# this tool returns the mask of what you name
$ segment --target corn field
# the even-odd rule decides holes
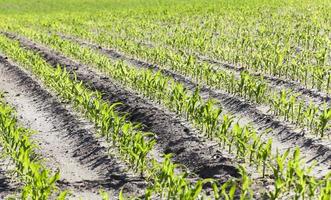
[[[121,1],[113,0],[46,0],[42,1],[0,0],[0,199],[46,200],[83,199],[90,200],[127,199],[208,200],[245,200],[256,199],[331,200],[331,2],[326,0],[309,1],[223,0],[125,0]]]

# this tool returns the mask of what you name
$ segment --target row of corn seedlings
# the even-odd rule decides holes
[[[219,89],[223,89],[228,93],[237,95],[253,102],[265,104],[269,106],[273,113],[301,127],[309,129],[313,134],[320,137],[324,137],[326,132],[328,132],[331,122],[330,113],[330,107],[325,102],[324,106],[315,105],[312,101],[309,106],[305,104],[303,99],[299,98],[299,94],[294,94],[290,89],[284,89],[281,93],[273,91],[273,89],[263,80],[262,75],[259,79],[251,75],[246,71],[242,71],[239,77],[237,77],[232,73],[220,70],[215,71],[212,65],[204,63],[200,64],[196,57],[192,55],[185,56],[181,59],[177,53],[166,53],[167,49],[162,48],[158,49],[153,52],[146,50],[146,47],[139,46],[139,44],[130,46],[127,41],[124,47],[132,54],[138,56],[144,56],[145,59],[149,59],[153,62],[160,63],[164,63],[164,59],[169,61],[165,66],[170,66],[171,70],[179,72],[186,76],[190,76],[197,82],[201,82],[202,80],[209,86]],[[294,118],[304,115],[310,115],[310,121],[302,120],[293,120]],[[311,112],[311,107],[316,108],[316,112]],[[135,50],[128,50],[131,46]],[[278,106],[273,102],[278,101]],[[285,109],[286,113],[281,111]],[[285,100],[280,102],[279,99]],[[145,52],[152,52],[149,54]],[[294,112],[287,112],[289,110]]]
[[[60,172],[58,171],[54,173],[45,167],[41,160],[38,159],[35,153],[36,148],[38,148],[34,141],[31,141],[30,136],[35,133],[31,130],[19,125],[16,115],[15,110],[5,102],[1,93],[0,96],[0,144],[3,150],[2,154],[9,158],[15,167],[13,175],[17,176],[18,180],[22,182],[23,186],[20,197],[21,199],[42,200],[46,200],[50,198],[65,199],[68,191],[60,192],[55,184],[60,179]]]
[[[121,49],[124,49],[134,55],[149,59],[153,62],[162,63],[163,65],[170,66],[170,69],[181,73],[186,76],[190,76],[198,82],[202,80],[209,86],[219,89],[223,89],[228,93],[237,95],[257,103],[263,103],[269,105],[274,114],[278,115],[298,126],[309,130],[315,135],[323,138],[330,128],[331,122],[330,108],[327,103],[323,106],[319,106],[314,103],[310,103],[310,105],[306,105],[302,99],[298,98],[299,94],[293,94],[293,92],[287,89],[281,92],[281,93],[273,91],[271,87],[261,78],[257,79],[246,71],[241,72],[239,77],[237,77],[232,73],[220,70],[215,71],[212,65],[204,63],[203,64],[199,63],[195,56],[183,54],[181,57],[179,52],[174,53],[163,48],[159,48],[153,49],[141,46],[138,44],[132,43],[128,45],[129,42],[122,39],[122,41],[114,40],[101,34],[91,39],[98,41],[103,40],[103,44],[107,43],[116,46],[120,45]],[[75,31],[85,36],[89,34],[85,30],[81,30],[76,27]],[[309,120],[297,120],[297,118],[303,116],[309,116]],[[311,112],[311,107],[314,107],[316,112]],[[94,36],[90,34],[89,38]],[[291,112],[287,112],[287,110],[291,110]]]
[[[275,114],[281,116],[286,120],[291,122],[296,125],[309,130],[317,136],[324,137],[326,133],[329,136],[328,132],[331,126],[331,110],[328,104],[324,103],[324,106],[318,106],[311,102],[308,106],[302,99],[297,97],[298,95],[288,90],[284,90],[281,92],[275,92],[266,84],[262,78],[256,80],[256,78],[245,71],[241,72],[239,79],[234,76],[234,74],[227,74],[226,72],[214,71],[210,65],[202,65],[195,67],[197,62],[195,58],[189,55],[184,74],[187,75],[193,75],[198,80],[206,80],[207,85],[218,88],[224,88],[229,93],[234,94],[238,94],[251,100],[257,102],[261,102],[270,105],[270,110]],[[181,66],[181,63],[174,63],[169,66]],[[308,118],[304,118],[301,116],[309,116]],[[159,58],[161,54],[157,54]],[[140,51],[143,52],[146,54],[146,51]],[[173,55],[178,57],[178,55],[172,54]]]
[[[283,8],[285,14],[288,18],[283,19],[283,14],[277,10],[270,17],[269,8],[257,10],[253,9],[244,10],[232,10],[225,13],[219,12],[206,15],[202,14],[192,19],[192,12],[185,15],[173,13],[170,15],[154,12],[153,15],[141,13],[138,14],[140,20],[124,20],[114,15],[98,16],[71,20],[69,23],[93,25],[93,30],[97,27],[106,28],[115,37],[121,37],[125,36],[124,40],[138,38],[142,41],[150,41],[188,49],[211,57],[218,58],[227,62],[240,65],[248,69],[288,79],[297,81],[322,91],[330,92],[330,79],[329,66],[330,40],[327,34],[330,29],[328,22],[329,14],[325,8],[316,4],[312,7],[306,7],[303,15],[300,9],[290,12]],[[310,20],[300,20],[306,17]],[[256,28],[256,20],[258,20],[258,25]]]
[[[328,138],[331,135],[327,133],[330,129],[331,125],[331,108],[325,101],[322,105],[318,106],[311,102],[307,105],[306,101],[302,100],[298,100],[295,95],[288,97],[287,92],[283,90],[277,93],[273,93],[270,97],[270,102],[273,106],[271,107],[271,111],[276,115],[284,116],[284,120],[289,121],[303,128],[307,127],[308,129],[312,130],[322,138],[327,134]]]
[[[170,155],[165,155],[164,161],[160,163],[148,156],[150,150],[154,147],[155,141],[152,137],[152,133],[146,133],[139,130],[139,125],[133,124],[126,120],[125,115],[121,115],[117,113],[115,108],[118,103],[110,104],[102,100],[102,95],[96,91],[91,91],[84,87],[83,83],[73,79],[67,71],[62,69],[60,66],[55,69],[48,64],[36,54],[30,51],[21,49],[18,43],[1,36],[0,39],[0,48],[3,52],[42,79],[45,84],[56,92],[65,100],[73,104],[77,109],[85,114],[100,130],[100,134],[106,138],[108,142],[112,143],[118,148],[120,153],[125,160],[130,163],[135,171],[139,172],[152,182],[146,191],[145,195],[148,200],[156,195],[169,199],[193,199],[202,198],[204,195],[202,191],[203,186],[207,183],[211,183],[217,187],[217,182],[211,179],[199,180],[195,183],[186,178],[190,174],[184,170],[180,170],[179,167],[171,162]],[[240,179],[234,179],[230,182],[235,182],[239,192],[240,186]],[[227,195],[226,190],[219,194],[215,191],[214,195],[220,196]],[[175,172],[179,170],[183,172]]]
[[[224,115],[222,121],[218,123],[218,118],[221,113],[221,109],[215,109],[211,100],[207,102],[203,103],[199,94],[198,90],[191,94],[187,93],[184,87],[180,84],[175,85],[173,89],[174,81],[167,77],[163,77],[160,73],[153,73],[149,70],[135,70],[135,68],[128,68],[121,62],[113,65],[106,57],[98,56],[92,52],[88,53],[87,49],[81,50],[81,48],[74,45],[64,46],[71,43],[63,41],[58,37],[51,37],[45,35],[41,37],[45,37],[51,39],[56,42],[49,43],[52,47],[56,48],[57,40],[61,41],[59,43],[61,47],[61,51],[72,56],[77,55],[76,59],[82,60],[98,67],[105,72],[125,84],[132,83],[129,85],[140,91],[147,96],[167,105],[172,109],[186,116],[197,124],[207,123],[199,127],[210,137],[216,137],[221,141],[220,144],[230,152],[235,154],[238,158],[245,159],[252,165],[256,165],[257,169],[262,168],[262,173],[264,177],[267,171],[272,171],[271,167],[274,160],[271,150],[272,141],[262,142],[260,137],[251,127],[240,127],[239,124],[235,124],[230,116]],[[169,87],[165,87],[166,83],[171,83]],[[295,166],[303,166],[299,164]],[[229,128],[233,125],[232,129]],[[170,88],[170,94],[168,91]],[[206,113],[210,115],[202,114]]]
[[[282,15],[276,15],[267,18],[258,25],[257,31],[253,29],[254,23],[249,23],[248,27],[243,27],[240,19],[238,24],[235,23],[229,34],[233,36],[227,34],[218,40],[208,49],[197,49],[198,46],[192,43],[196,38],[203,37],[203,28],[199,34],[195,34],[193,29],[182,34],[184,26],[176,30],[179,36],[193,38],[192,40],[180,40],[176,41],[176,38],[169,43],[174,46],[186,46],[191,49],[195,49],[204,54],[208,54],[213,57],[215,57],[233,64],[239,65],[248,69],[258,72],[284,78],[288,80],[293,80],[322,91],[330,92],[330,66],[328,54],[330,47],[330,41],[327,35],[328,30],[330,30],[330,26],[320,20],[315,22],[324,24],[322,28],[319,23],[311,26],[311,20],[306,23],[299,21],[294,25],[296,29],[288,30],[288,27],[293,24],[283,22],[285,21],[278,18]],[[301,13],[294,13],[293,18],[302,18]],[[308,43],[303,40],[310,36]],[[318,16],[323,18],[327,16],[325,12],[323,16]],[[305,34],[305,37],[301,37],[301,33]],[[318,8],[318,11],[323,11],[323,9]],[[299,28],[303,29],[298,33]],[[265,30],[268,26],[270,30]],[[267,13],[261,13],[263,16]],[[205,43],[209,43],[208,39]]]

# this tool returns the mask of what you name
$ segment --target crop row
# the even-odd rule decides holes
[[[225,70],[215,70],[211,64],[207,63],[202,63],[193,55],[182,52],[174,52],[170,51],[166,48],[160,47],[150,48],[128,40],[128,38],[112,38],[108,36],[108,32],[94,34],[86,31],[83,27],[79,29],[77,25],[71,32],[79,37],[83,37],[103,45],[118,48],[134,56],[142,58],[161,65],[163,67],[181,73],[182,75],[189,76],[197,82],[202,82],[211,87],[224,90],[229,93],[239,96],[256,103],[260,103],[268,105],[272,113],[302,128],[308,129],[315,135],[320,137],[329,136],[329,132],[331,120],[331,109],[329,104],[325,103],[321,106],[313,102],[307,104],[305,99],[300,98],[300,93],[295,94],[289,89],[282,89],[282,91],[274,91],[262,77],[257,78],[246,71],[241,72],[239,76]],[[70,27],[64,27],[66,33],[70,31]],[[56,27],[57,30],[61,30],[61,27]]]
[[[21,188],[21,193],[20,198],[25,199],[36,199],[45,200],[51,197],[56,198],[59,200],[64,200],[67,194],[67,191],[60,192],[55,184],[60,177],[60,171],[53,173],[43,165],[42,161],[38,159],[35,152],[36,152],[37,145],[29,138],[35,132],[19,125],[14,109],[7,104],[4,100],[2,94],[0,94],[0,144],[4,155],[9,158],[15,167],[12,175],[16,176],[19,181],[23,183],[23,188]]]
[[[183,49],[216,59],[243,67],[252,71],[284,78],[288,80],[294,80],[322,91],[330,92],[330,56],[330,41],[328,33],[330,30],[328,9],[318,6],[301,9],[287,10],[282,13],[272,8],[274,14],[270,16],[269,8],[258,10],[250,8],[243,10],[218,11],[211,14],[195,13],[176,14],[176,10],[167,16],[160,13],[147,14],[141,13],[135,13],[131,15],[138,15],[129,20],[122,20],[121,13],[116,15],[84,16],[79,19],[61,21],[67,21],[75,26],[89,25],[93,24],[93,29],[100,27],[115,38],[122,38],[127,41],[135,38],[143,42],[146,41],[147,45],[151,42]]]
[[[279,167],[282,171],[280,172],[273,169],[277,157],[288,157],[280,154],[274,156],[271,153],[271,148],[272,142],[262,142],[260,138],[252,128],[248,127],[241,127],[237,124],[234,124],[232,117],[225,115],[222,116],[223,120],[218,122],[218,118],[221,113],[219,108],[215,109],[211,100],[207,102],[203,102],[197,90],[192,94],[186,91],[184,87],[178,83],[176,83],[168,77],[164,77],[159,73],[154,73],[149,70],[138,70],[127,66],[120,62],[116,64],[112,63],[105,57],[66,41],[61,40],[60,38],[55,36],[51,37],[43,34],[44,41],[54,41],[46,43],[56,49],[61,49],[62,53],[70,55],[76,59],[81,60],[95,66],[104,72],[118,80],[123,84],[130,84],[129,86],[133,87],[147,96],[160,102],[191,120],[201,128],[207,135],[218,139],[223,147],[228,149],[232,153],[252,164],[262,167],[262,174],[264,177],[267,169],[274,173],[274,177],[278,177],[276,173],[286,174],[286,168]],[[294,188],[308,188],[311,182],[306,179],[302,182],[298,181],[296,172],[310,178],[315,179],[307,175],[309,170],[302,167],[300,160],[296,159],[296,164],[288,164],[288,168],[293,169],[292,174],[284,177],[296,177],[295,179],[285,178],[281,176],[283,179],[274,182],[275,185],[282,181],[284,182],[289,181],[288,185],[290,185]],[[280,191],[288,189],[283,183],[281,189],[273,191],[275,194],[270,193],[269,196],[276,195],[280,195]],[[174,87],[164,87],[165,83],[169,83],[170,81]],[[302,191],[299,195],[306,195],[310,192],[306,191]],[[202,108],[202,113],[207,113],[204,115],[197,115]],[[286,158],[279,165],[285,166]],[[298,150],[296,150],[294,155],[299,155]],[[215,122],[209,120],[215,118]],[[212,117],[217,114],[218,117]],[[206,118],[201,120],[201,117]],[[328,180],[324,179],[322,182]]]

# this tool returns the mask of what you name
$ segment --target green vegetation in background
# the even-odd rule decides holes
[[[208,8],[220,9],[225,8],[225,9],[251,6],[249,7],[272,6],[305,5],[312,1],[302,0],[304,1],[292,0],[287,1],[283,0],[278,1],[274,0],[0,0],[0,14],[10,15],[14,14],[35,14],[39,15],[44,14],[54,14],[66,12],[89,12],[110,11],[125,10],[130,9],[141,10],[150,9],[148,10],[160,9],[165,10],[177,7],[181,7],[186,9],[199,8],[199,9]],[[314,4],[327,4],[328,1],[322,0],[313,1]]]
[[[150,7],[150,8],[155,7],[175,5],[197,4],[206,3],[206,0],[166,0],[168,1],[162,0],[103,0],[44,0],[0,0],[0,14],[30,14],[34,13],[39,14],[45,14],[61,12],[90,12],[110,10]],[[213,0],[212,2],[218,2]]]

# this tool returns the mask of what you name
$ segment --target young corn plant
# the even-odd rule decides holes
[[[228,181],[223,184],[219,187],[217,182],[214,181],[212,184],[213,192],[215,199],[218,200],[222,199],[229,200],[234,200],[236,196],[235,197],[238,186],[237,180],[233,179],[229,179]]]
[[[289,154],[289,150],[288,150],[283,154],[281,156],[277,150],[276,159],[276,163],[269,163],[269,167],[272,169],[274,180],[274,189],[268,192],[268,194],[269,198],[274,200],[279,198],[286,186],[286,182],[284,179],[285,177],[283,173],[285,170],[285,163],[287,158]]]
[[[320,181],[320,183],[322,186],[322,188],[318,197],[318,200],[328,200],[331,196],[331,173],[328,173],[322,181]]]
[[[158,163],[154,160],[153,165],[152,171],[150,174],[150,178],[154,181],[147,190],[145,194],[145,199],[151,199],[154,193],[161,195],[157,198],[164,199],[179,199],[186,200],[197,199],[200,197],[202,189],[205,184],[213,182],[213,179],[207,179],[199,180],[195,183],[191,183],[186,179],[189,174],[184,170],[184,172],[176,172],[176,169],[179,167],[171,162],[171,156],[172,155],[168,154],[164,156],[164,160],[162,163]]]
[[[327,108],[327,104],[325,102],[324,107],[324,108],[322,112],[319,117],[319,121],[317,129],[317,132],[321,135],[319,136],[324,137],[325,133],[329,128],[330,130],[331,124],[330,125],[331,117],[331,107]]]
[[[214,137],[215,130],[217,129],[218,121],[220,115],[222,111],[222,109],[220,108],[214,108],[214,101],[211,99],[209,99],[205,104],[201,106],[199,111],[198,112],[203,120],[202,124],[204,132],[205,132],[208,138],[210,138]]]
[[[53,196],[57,196],[58,199],[64,199],[67,193],[66,191],[59,193],[56,184],[60,177],[60,172],[53,173],[44,166],[40,160],[35,159],[35,151],[37,147],[30,139],[32,132],[31,130],[19,126],[14,110],[4,102],[0,94],[0,143],[4,152],[3,153],[9,157],[13,162],[15,166],[14,170],[19,179],[22,180],[23,186],[21,194],[21,199],[35,199],[46,200]]]
[[[223,116],[223,120],[221,126],[220,125],[219,129],[217,133],[217,136],[220,140],[223,147],[227,144],[230,130],[231,126],[234,121],[234,117],[224,114]]]
[[[262,172],[262,176],[265,177],[266,173],[267,162],[268,158],[270,158],[271,153],[272,141],[270,138],[265,145],[264,144],[262,148],[261,148],[259,153],[258,158],[262,160],[263,165]]]
[[[243,182],[239,185],[241,185],[240,192],[241,192],[240,196],[240,200],[253,199],[253,192],[251,188],[252,183],[253,183],[246,171],[244,166],[239,165],[239,172],[241,176],[241,182]]]

